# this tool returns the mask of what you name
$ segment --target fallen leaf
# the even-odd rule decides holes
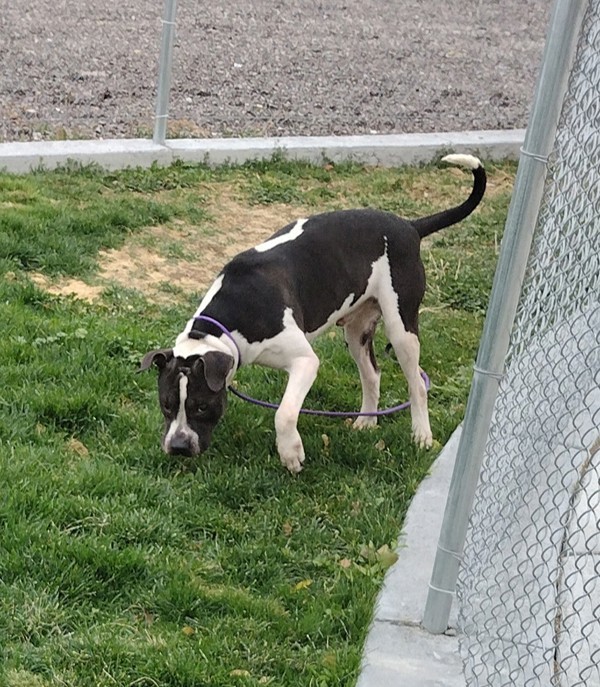
[[[352,563],[351,559],[345,558],[339,561],[340,566],[345,569],[347,569],[351,567]]]
[[[390,548],[387,544],[380,547],[377,551],[377,560],[384,569],[388,568],[396,562],[398,558],[398,556],[396,552],[390,549]]]
[[[313,580],[309,579],[305,579],[297,583],[294,587],[294,591],[299,591],[307,588],[311,586]]]
[[[67,449],[71,452],[83,457],[87,456],[89,455],[89,451],[85,445],[80,441],[73,437],[67,442]]]
[[[231,671],[230,671],[229,675],[235,677],[250,677],[251,673],[247,670],[241,669],[235,669]]]
[[[292,526],[289,522],[285,522],[282,527],[282,530],[285,536],[291,536],[293,530]]]
[[[376,562],[377,556],[374,545],[372,541],[367,544],[363,545],[360,549],[359,554],[362,558],[371,563]]]
[[[194,630],[196,629],[188,625],[187,625],[182,628],[182,633],[187,636],[190,637],[194,635],[196,631]]]
[[[385,450],[386,446],[384,441],[385,440],[381,439],[375,444],[375,448],[380,451],[381,451]]]
[[[322,438],[323,444],[325,449],[328,449],[330,445],[331,441],[329,436],[325,434],[322,434]]]

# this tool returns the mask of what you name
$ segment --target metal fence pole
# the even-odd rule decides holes
[[[494,405],[505,359],[545,182],[547,157],[552,150],[556,131],[587,0],[556,0],[548,33],[541,70],[537,82],[532,111],[521,156],[498,263],[479,350],[444,516],[423,619],[423,627],[433,633],[443,633],[447,627],[468,525]]]
[[[162,24],[162,32],[156,109],[153,142],[160,145],[164,144],[166,139],[168,112],[168,106],[171,76],[172,58],[177,4],[177,0],[165,0]]]

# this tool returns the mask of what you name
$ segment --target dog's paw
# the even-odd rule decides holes
[[[413,439],[417,446],[422,449],[430,449],[433,444],[433,439],[431,430],[428,428],[413,427],[412,434]]]
[[[302,442],[300,435],[296,432],[294,437],[289,439],[278,439],[277,446],[281,462],[288,470],[291,474],[297,474],[302,470],[305,459],[305,455]]]
[[[360,430],[373,428],[377,426],[377,416],[360,416],[353,422],[353,429]]]
[[[293,458],[287,457],[281,457],[282,464],[286,467],[291,474],[297,474],[302,471],[303,467],[304,459],[303,455],[302,458],[292,457]]]
[[[294,474],[298,474],[303,468],[303,464],[305,460],[304,450],[293,454],[287,454],[283,455],[280,451],[280,457],[282,465],[286,467],[290,473]]]

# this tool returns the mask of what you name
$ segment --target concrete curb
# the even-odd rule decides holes
[[[147,139],[86,140],[0,143],[0,169],[12,173],[27,173],[38,168],[53,169],[71,162],[82,164],[95,163],[108,170],[139,166],[148,167],[154,164],[165,166],[175,161],[216,165],[225,163],[238,164],[255,159],[268,159],[278,150],[288,158],[320,163],[325,159],[335,162],[351,160],[369,165],[396,166],[430,162],[445,152],[472,153],[489,160],[517,159],[524,139],[524,130],[504,131],[476,131],[424,134],[305,137],[204,139],[174,139],[166,141],[165,145],[158,145]]]
[[[464,687],[465,682],[458,650],[458,638],[453,634],[433,635],[420,628],[450,481],[453,469],[462,427],[458,427],[453,434],[433,465],[429,475],[421,483],[406,515],[403,531],[398,542],[398,560],[387,572],[375,609],[372,623],[363,652],[363,661],[357,687]],[[455,614],[450,620],[451,628],[457,624]]]

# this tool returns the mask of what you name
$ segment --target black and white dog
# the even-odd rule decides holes
[[[362,387],[362,413],[377,411],[381,378],[373,351],[373,338],[378,319],[383,318],[385,331],[409,384],[413,438],[420,447],[431,447],[432,441],[425,386],[419,368],[418,310],[425,291],[425,276],[420,254],[420,239],[467,218],[482,200],[486,185],[486,174],[478,158],[468,155],[447,155],[443,161],[471,169],[475,180],[469,198],[458,206],[418,220],[405,220],[387,212],[369,209],[327,212],[287,225],[263,243],[234,257],[222,270],[202,300],[197,311],[177,339],[174,348],[150,351],[142,359],[140,371],[157,366],[160,406],[166,422],[162,443],[165,453],[192,456],[207,450],[214,428],[225,411],[227,388],[240,364],[255,363],[287,371],[289,379],[275,419],[277,447],[282,462],[293,474],[301,471],[305,457],[302,441],[297,429],[298,413],[317,375],[319,361],[310,342],[334,323],[343,326],[347,345],[357,365]],[[359,415],[353,426],[360,429],[375,426],[377,417]],[[221,326],[197,317],[201,315],[218,322]]]

